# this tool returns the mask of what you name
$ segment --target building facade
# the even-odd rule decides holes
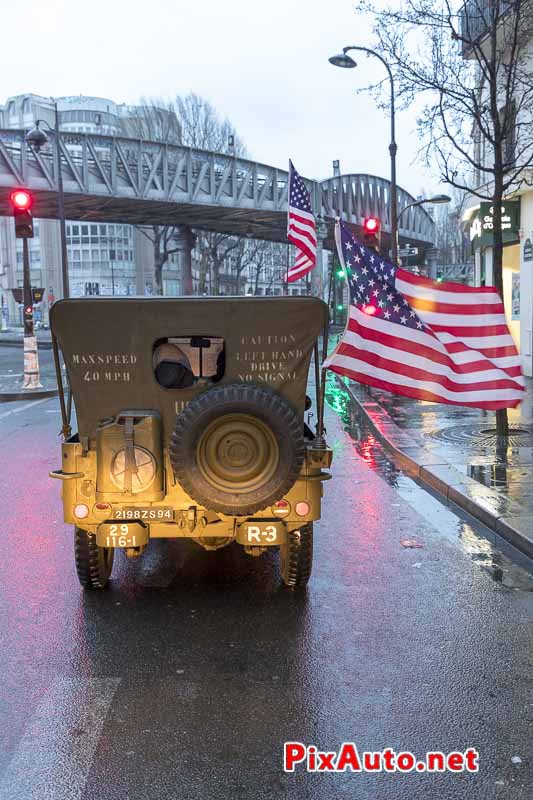
[[[462,44],[464,59],[476,59],[475,43],[490,61],[492,50],[491,25],[497,29],[495,49],[498,79],[494,82],[499,110],[498,117],[500,126],[506,126],[503,153],[505,179],[511,182],[502,206],[503,261],[503,292],[507,323],[520,352],[522,367],[525,375],[533,377],[533,115],[531,106],[533,82],[533,8],[527,0],[518,0],[518,4],[502,4],[496,17],[497,8],[487,1],[483,15],[478,0],[469,0],[461,11],[462,32],[468,40]],[[492,285],[494,281],[493,260],[493,211],[491,203],[473,197],[462,220],[469,234],[475,259],[475,285]],[[489,137],[473,129],[474,162],[491,170],[495,164]],[[478,67],[478,104],[487,116],[490,105],[490,86],[482,78],[482,70]],[[487,181],[487,174],[481,167],[473,177],[477,192],[490,198],[493,183]],[[517,67],[514,96],[509,93],[509,59]],[[518,9],[522,15],[519,29],[509,24]],[[495,125],[486,116],[483,121],[486,126]]]
[[[86,221],[66,220],[67,248],[71,296],[152,294],[154,290],[154,247],[140,231],[119,221],[113,224],[91,223]],[[63,132],[100,134],[108,136],[166,135],[169,141],[179,141],[179,124],[170,110],[120,105],[109,99],[77,95],[57,98],[60,126]],[[49,305],[62,295],[60,230],[56,220],[34,220],[34,239],[28,239],[32,286],[45,289],[43,302],[35,311],[35,320],[47,324]],[[22,325],[22,309],[15,302],[11,290],[23,285],[22,260],[22,241],[15,238],[12,219],[0,217],[0,303],[3,325]],[[52,98],[30,94],[8,98],[0,113],[0,125],[5,128],[31,130],[40,119],[42,131],[55,126],[55,112]],[[163,285],[169,294],[179,294],[181,290],[179,254],[173,254],[163,273]]]

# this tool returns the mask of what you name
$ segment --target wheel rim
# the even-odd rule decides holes
[[[279,447],[276,439],[270,428],[258,418],[243,414],[232,414],[213,421],[202,434],[198,444],[196,461],[203,478],[213,487],[219,490],[240,494],[250,492],[265,485],[275,475],[279,462]]]

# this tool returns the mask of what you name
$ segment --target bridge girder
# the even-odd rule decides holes
[[[90,134],[72,134],[64,132],[60,137],[60,151],[66,215],[68,219],[145,225],[156,224],[163,225],[186,224],[196,228],[286,243],[286,228],[288,173],[274,167],[222,154],[163,143]],[[25,132],[20,130],[0,130],[0,215],[11,214],[8,197],[12,189],[23,186],[33,192],[35,218],[58,218],[56,155],[54,138],[37,153],[25,142]],[[322,216],[327,226],[326,247],[332,249],[334,218],[339,216],[359,230],[366,215],[381,218],[385,238],[390,234],[389,201],[390,184],[386,179],[369,175],[344,175],[322,181],[304,180],[311,194],[314,211]],[[420,205],[403,213],[400,237],[424,248],[433,243],[433,220]],[[415,199],[405,191],[398,188],[398,205],[399,211]]]

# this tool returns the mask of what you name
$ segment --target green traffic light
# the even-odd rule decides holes
[[[340,279],[341,278],[345,277],[345,273],[344,270],[340,269],[337,271],[337,275]]]
[[[338,304],[337,306],[337,310],[342,311],[344,308],[343,304]]]
[[[441,282],[443,282],[443,277],[439,275],[436,280],[440,283]]]

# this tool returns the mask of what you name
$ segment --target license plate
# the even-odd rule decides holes
[[[277,545],[285,541],[286,534],[284,523],[278,522],[257,520],[257,521],[252,520],[239,526],[236,539],[239,543],[251,546],[255,545],[260,546]]]
[[[171,507],[127,507],[125,508],[116,508],[113,512],[113,519],[120,520],[165,521],[174,521],[174,509]]]
[[[138,547],[148,543],[148,528],[138,523],[106,523],[102,524],[98,527],[96,539],[98,546],[109,548],[124,547]]]

